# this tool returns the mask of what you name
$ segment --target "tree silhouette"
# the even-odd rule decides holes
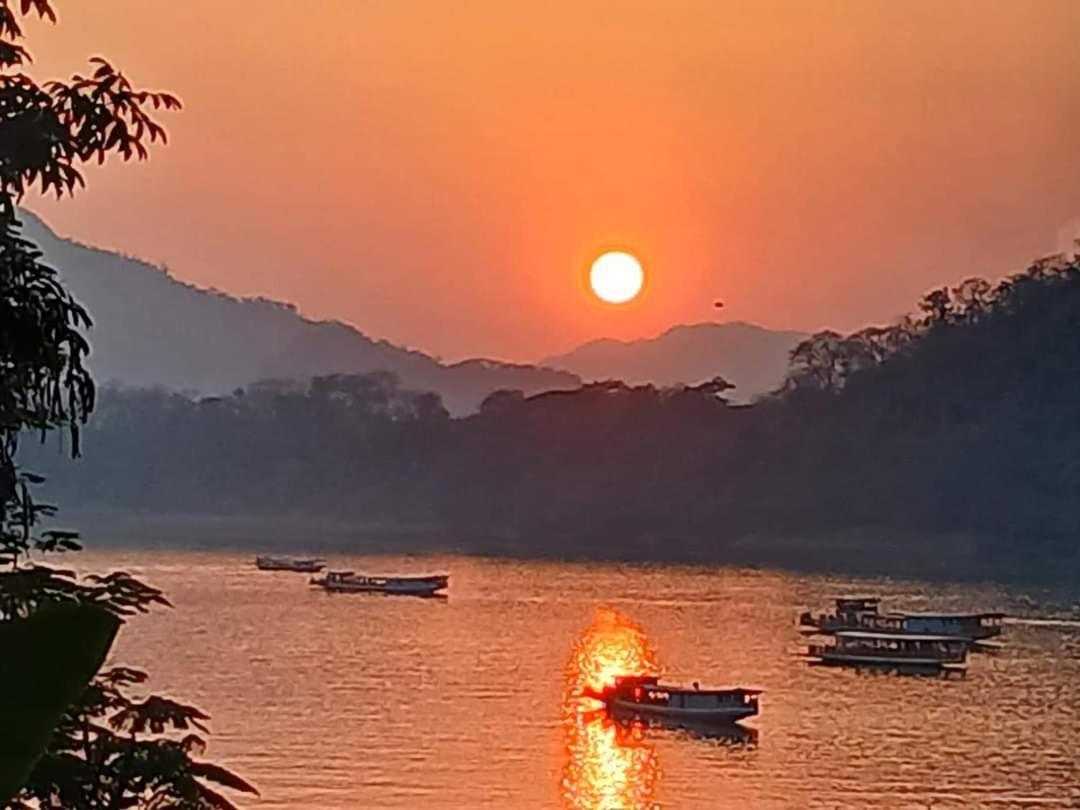
[[[101,625],[107,647],[116,622],[167,602],[159,591],[122,572],[79,580],[70,572],[27,562],[30,553],[72,552],[79,548],[75,533],[36,531],[40,520],[56,510],[33,499],[30,489],[44,479],[16,467],[17,444],[23,431],[35,431],[42,439],[52,431],[66,431],[73,456],[80,453],[80,429],[94,405],[95,388],[84,362],[89,347],[81,331],[90,325],[89,315],[70,295],[30,242],[20,237],[17,206],[31,187],[63,198],[84,184],[80,166],[114,155],[124,160],[147,158],[149,144],[165,141],[165,130],[150,117],[149,109],[179,109],[179,102],[171,95],[135,89],[125,76],[100,57],[91,60],[91,74],[41,84],[22,71],[31,59],[23,43],[22,22],[30,15],[56,22],[51,0],[0,0],[0,561],[11,569],[0,574],[0,637],[11,642],[46,620],[66,619],[47,632],[61,634],[82,616],[109,616],[112,622]],[[134,702],[123,690],[146,679],[134,670],[114,669],[97,677],[71,705],[11,807],[86,810],[101,808],[231,808],[230,802],[205,783],[251,792],[254,788],[226,770],[194,759],[204,741],[192,734],[176,742],[169,733],[203,728],[204,715],[194,708],[157,696]],[[4,648],[0,684],[24,684],[27,663],[41,680],[62,690],[72,685],[47,668],[58,645],[35,648],[25,642]],[[0,728],[0,754],[12,747],[5,743],[33,731],[20,726]],[[53,670],[73,664],[57,653]],[[93,652],[99,662],[105,651]]]

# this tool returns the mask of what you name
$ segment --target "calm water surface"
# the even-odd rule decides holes
[[[453,558],[362,558],[335,560],[335,565],[371,572],[449,570],[453,577],[447,601],[326,594],[308,588],[305,575],[257,572],[247,556],[168,552],[80,554],[82,570],[124,568],[166,590],[176,609],[134,619],[123,631],[114,660],[147,668],[154,688],[197,704],[213,716],[210,756],[234,768],[260,788],[262,798],[240,802],[246,808],[581,808],[857,808],[1080,807],[1080,624],[1007,626],[1004,652],[972,657],[966,678],[946,680],[865,674],[806,666],[794,622],[801,607],[826,607],[834,594],[876,592],[909,609],[1065,610],[1074,596],[1001,587],[831,578],[753,570],[518,562]],[[675,681],[763,688],[762,712],[739,738],[706,738],[671,730],[623,728],[566,711],[567,668],[583,635],[607,607],[641,627],[665,676]]]

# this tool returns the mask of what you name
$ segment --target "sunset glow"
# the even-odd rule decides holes
[[[928,289],[976,274],[1010,272],[1054,246],[1057,228],[1080,214],[1075,35],[1080,18],[1078,3],[737,3],[725,0],[624,4],[617,15],[600,2],[430,4],[388,3],[264,3],[253,16],[247,3],[111,1],[107,4],[64,2],[61,26],[34,25],[33,73],[47,80],[86,70],[86,57],[104,52],[142,86],[168,88],[185,102],[184,114],[166,116],[170,144],[143,167],[107,166],[87,175],[92,192],[64,204],[44,196],[26,202],[64,235],[159,262],[197,285],[292,302],[307,316],[341,318],[370,334],[454,360],[479,356],[530,362],[595,338],[637,339],[718,315],[711,300],[725,296],[724,316],[785,330],[852,329],[891,318]],[[636,252],[650,278],[634,306],[596,314],[593,296],[566,294],[596,257],[598,240]],[[296,70],[271,69],[284,52],[297,57]]]
[[[572,696],[579,695],[586,689],[599,690],[614,684],[616,677],[655,674],[658,668],[655,653],[641,628],[615,610],[605,609],[598,613],[592,624],[577,643],[567,669],[567,693]]]
[[[679,0],[428,1],[0,0],[0,635],[0,810],[315,808],[319,810],[676,810],[1079,805],[1080,667],[1079,429],[1080,326],[1080,0],[948,0],[944,2]]]
[[[590,284],[595,294],[603,301],[614,304],[622,304],[634,299],[641,291],[644,281],[644,273],[640,263],[635,257],[625,252],[615,251],[603,254],[593,263],[590,273]]]
[[[562,783],[563,801],[568,810],[608,810],[613,807],[628,810],[646,810],[655,807],[654,798],[660,771],[655,749],[645,739],[644,727],[639,721],[622,727],[600,713],[591,715],[578,714],[567,728],[568,760]]]
[[[564,805],[573,810],[605,810],[609,808],[642,809],[653,807],[659,766],[655,750],[645,739],[643,726],[638,721],[625,726],[614,723],[596,701],[581,698],[584,689],[598,690],[613,683],[617,676],[655,673],[657,669],[655,653],[641,628],[614,610],[602,610],[576,644],[566,670],[566,688],[564,700],[564,721],[567,758],[563,771],[562,790]]]

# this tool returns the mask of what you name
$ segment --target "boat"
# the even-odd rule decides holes
[[[297,558],[274,556],[256,556],[255,563],[258,569],[265,571],[288,571],[308,573],[316,573],[322,571],[325,566],[324,560],[313,558]]]
[[[980,613],[901,613],[904,629],[910,632],[943,635],[966,638],[976,641],[980,641],[1002,635],[1005,613],[995,612],[982,612]]]
[[[864,597],[838,597],[834,613],[814,615],[809,612],[801,614],[799,624],[803,632],[818,634],[832,634],[843,631],[865,631],[895,634],[938,635],[978,642],[1001,635],[1006,614],[995,612],[961,613],[947,613],[879,612],[880,599]]]
[[[808,654],[814,663],[826,665],[855,666],[904,671],[918,671],[936,673],[961,672],[965,671],[969,640],[946,635],[842,630],[834,633],[834,644],[809,644]]]
[[[802,613],[799,620],[800,629],[804,632],[830,634],[838,631],[859,629],[869,626],[869,622],[879,616],[880,599],[876,597],[860,597],[841,597],[836,599],[834,613],[814,615],[809,611]]]
[[[626,676],[617,678],[614,684],[601,690],[586,690],[585,695],[603,702],[611,715],[677,722],[725,724],[734,723],[758,714],[760,690],[740,689],[702,689],[695,683],[692,688],[663,684],[654,676]]]
[[[390,595],[434,596],[449,587],[449,575],[409,576],[374,576],[355,573],[351,571],[332,571],[320,578],[311,578],[311,584],[320,587],[329,592],[364,593],[378,593]]]

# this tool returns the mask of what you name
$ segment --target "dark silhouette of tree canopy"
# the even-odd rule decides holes
[[[31,59],[22,43],[23,35],[20,17],[34,14],[53,22],[57,19],[50,0],[3,0],[0,4],[0,69],[3,73],[3,84],[0,88],[0,215],[14,216],[14,206],[30,187],[37,183],[42,191],[62,196],[85,184],[78,166],[91,160],[102,164],[110,153],[126,159],[148,157],[147,144],[166,140],[165,130],[151,119],[146,108],[179,109],[180,103],[173,95],[134,89],[125,76],[100,57],[90,60],[93,71],[89,76],[75,75],[68,81],[38,82],[20,71]]]
[[[157,513],[306,515],[430,530],[409,540],[417,550],[433,547],[547,556],[636,556],[848,564],[858,553],[882,568],[963,557],[971,570],[985,563],[1008,575],[1017,571],[1080,578],[1080,419],[1080,263],[1043,261],[994,285],[977,278],[929,294],[913,315],[887,326],[813,336],[793,352],[791,375],[783,390],[748,407],[726,403],[724,381],[665,389],[611,381],[527,397],[513,390],[492,393],[475,416],[449,420],[433,396],[427,408],[385,374],[259,384],[226,397],[199,399],[168,391],[105,389],[84,439],[93,452],[74,470],[41,456],[58,491],[78,503]],[[820,537],[856,532],[861,541],[838,552]],[[757,538],[790,537],[778,550],[766,552]],[[902,551],[876,538],[905,537]]]
[[[168,602],[160,592],[123,572],[80,579],[70,572],[28,562],[29,554],[72,551],[80,548],[74,532],[37,532],[39,521],[56,510],[33,500],[30,488],[43,482],[42,476],[18,470],[16,459],[21,434],[30,430],[43,439],[52,431],[67,431],[72,455],[79,455],[80,431],[95,403],[94,385],[84,363],[89,347],[81,331],[90,325],[89,315],[68,293],[31,243],[20,237],[16,206],[33,186],[62,198],[83,185],[80,165],[115,155],[124,160],[147,158],[147,144],[166,140],[164,129],[151,118],[148,109],[177,109],[180,103],[170,95],[139,90],[102,58],[93,59],[91,75],[40,84],[21,70],[31,59],[23,44],[22,20],[29,15],[56,21],[51,0],[0,0],[0,560],[11,569],[0,574],[0,628],[13,630],[38,624],[60,606],[110,614],[120,620]],[[117,668],[98,676],[70,707],[11,807],[86,810],[101,808],[232,808],[231,803],[206,783],[252,792],[252,787],[225,769],[193,759],[203,748],[203,739],[190,733],[177,742],[172,733],[204,729],[205,716],[196,709],[156,695],[136,702],[124,690],[147,680],[142,672]],[[20,649],[4,648],[3,675],[14,673],[19,665]],[[0,728],[0,735],[20,735],[24,729]]]

